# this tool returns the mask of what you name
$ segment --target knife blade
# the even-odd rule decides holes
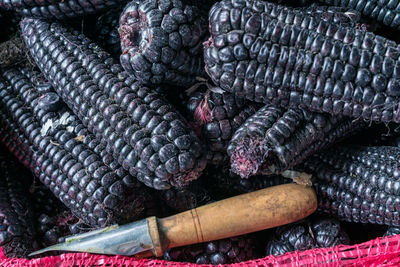
[[[65,251],[84,252],[100,254],[115,254],[127,256],[150,250],[154,247],[151,237],[148,230],[149,220],[154,220],[154,217],[127,224],[121,226],[117,225],[113,225],[108,227],[93,231],[68,237],[66,238],[64,243],[57,244],[37,251],[28,255],[31,256],[50,251],[55,251],[60,250]]]

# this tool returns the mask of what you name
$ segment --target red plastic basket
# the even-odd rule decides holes
[[[287,267],[316,265],[321,266],[400,266],[400,235],[379,238],[360,244],[349,246],[341,245],[336,247],[323,249],[316,249],[299,252],[294,252],[279,256],[270,256],[260,259],[228,265],[233,266],[287,266]],[[56,256],[32,259],[30,260],[26,259],[6,258],[0,250],[0,266],[39,266],[48,267],[59,266],[115,266],[173,266],[177,267],[192,266],[199,266],[195,264],[171,262],[158,260],[143,259],[139,260],[132,257],[115,256],[111,257],[102,255],[97,255],[86,253],[69,253]]]

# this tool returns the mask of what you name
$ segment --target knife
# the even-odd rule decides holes
[[[151,217],[124,225],[115,225],[85,233],[67,237],[64,243],[57,244],[32,253],[28,256],[35,255],[50,251],[67,251],[129,256],[133,255],[146,256],[162,256],[165,251],[170,248],[216,240],[263,230],[297,221],[313,213],[317,207],[317,197],[312,187],[296,184],[284,184],[233,197],[209,204],[168,217],[160,219],[155,217]]]

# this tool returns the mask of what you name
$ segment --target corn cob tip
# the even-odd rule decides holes
[[[268,153],[268,149],[264,149],[265,145],[264,139],[258,138],[254,138],[250,139],[242,139],[236,147],[230,154],[231,166],[233,172],[239,175],[243,178],[247,178],[258,173]]]
[[[170,184],[175,187],[180,188],[181,188],[188,185],[190,182],[195,180],[200,176],[202,172],[201,172],[194,170],[190,172],[184,174],[178,175],[172,180],[170,180]]]
[[[132,51],[144,49],[148,42],[152,37],[150,31],[148,30],[146,16],[143,12],[138,9],[138,4],[133,1],[126,8],[120,19],[120,27],[117,29],[120,35],[122,54],[128,53]]]

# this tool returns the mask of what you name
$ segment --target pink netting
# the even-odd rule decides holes
[[[232,266],[281,266],[292,267],[313,265],[318,264],[318,266],[400,266],[400,235],[375,239],[358,245],[348,246],[343,245],[331,248],[323,249],[316,249],[300,252],[287,253],[281,256],[270,256],[260,259],[229,265]],[[50,267],[57,266],[102,266],[165,266],[182,267],[197,266],[196,264],[178,263],[159,260],[155,260],[143,259],[139,260],[132,257],[127,257],[117,256],[111,257],[86,253],[75,253],[63,254],[59,256],[46,257],[29,260],[25,259],[6,258],[0,250],[0,266],[37,266]]]

